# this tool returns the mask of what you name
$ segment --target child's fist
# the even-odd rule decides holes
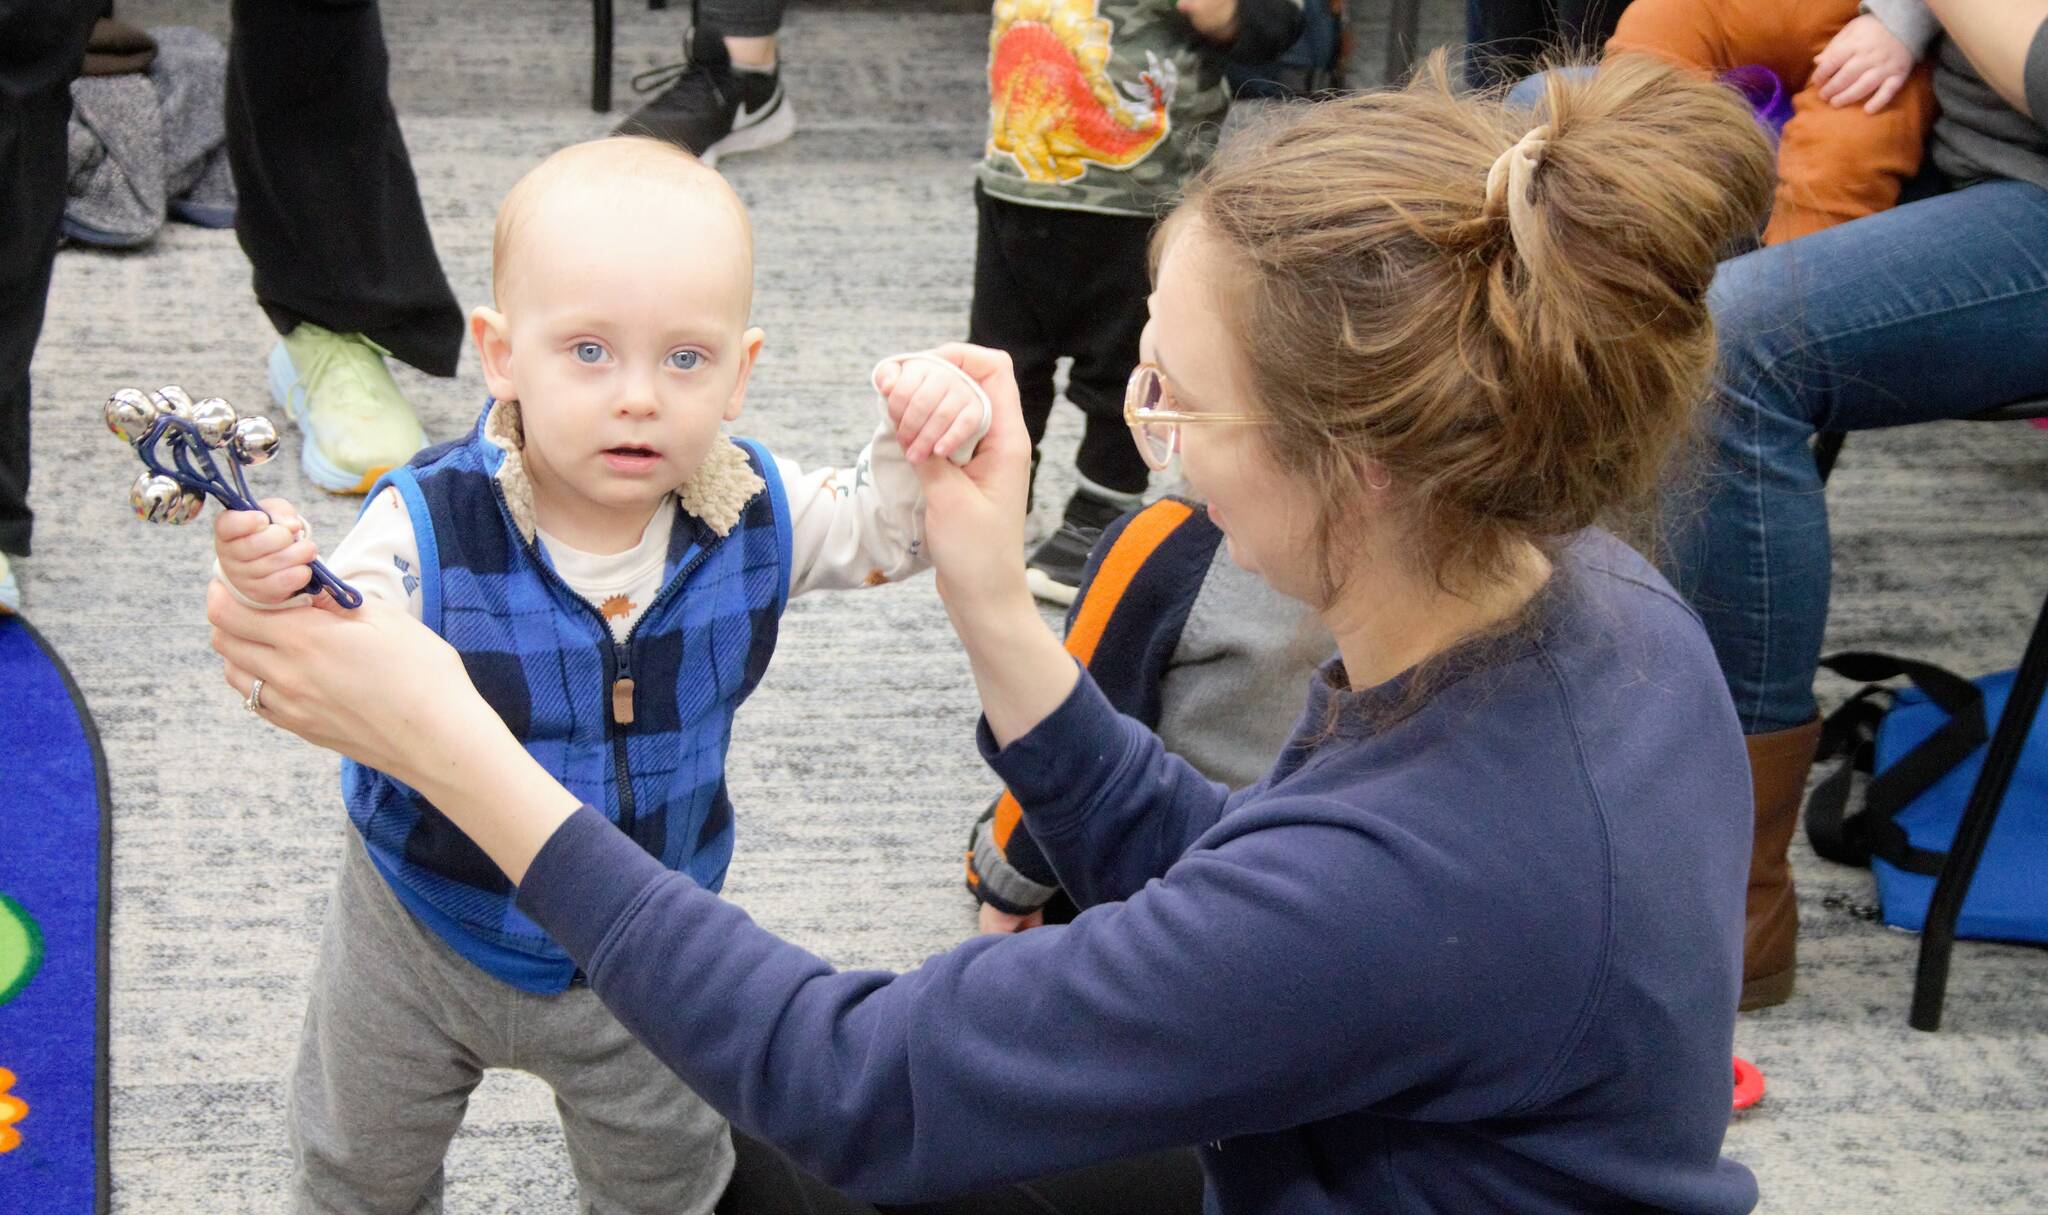
[[[964,372],[935,357],[913,356],[884,363],[875,374],[875,387],[883,395],[888,415],[907,459],[913,466],[934,455],[963,462],[989,423],[989,409],[983,393]]]
[[[1903,87],[1915,64],[1911,50],[1876,17],[1865,13],[1850,21],[1816,57],[1810,83],[1818,87],[1821,98],[1837,108],[1869,98],[1862,107],[1872,115],[1884,109]]]
[[[260,503],[262,511],[221,511],[216,517],[214,529],[216,555],[222,578],[245,599],[261,605],[281,604],[306,590],[311,577],[309,566],[318,554],[306,524],[286,499],[267,499]]]

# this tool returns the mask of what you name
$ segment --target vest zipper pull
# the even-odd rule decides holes
[[[612,716],[615,723],[622,726],[631,725],[635,719],[633,698],[635,689],[635,682],[631,675],[630,648],[622,643],[614,643],[616,659],[616,677],[612,686]]]

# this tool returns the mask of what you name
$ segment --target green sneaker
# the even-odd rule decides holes
[[[426,445],[425,434],[413,410],[401,394],[384,361],[386,351],[361,335],[340,334],[303,322],[281,339],[269,358],[269,387],[272,395],[304,433],[301,466],[315,485],[338,494],[365,494],[383,473],[401,464]]]
[[[0,552],[0,616],[18,613],[21,606],[21,588],[6,552]]]

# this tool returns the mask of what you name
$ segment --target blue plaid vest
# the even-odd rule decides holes
[[[506,454],[483,436],[483,420],[468,438],[428,449],[381,481],[399,490],[418,540],[423,620],[458,651],[476,688],[538,761],[580,799],[601,811],[652,855],[709,889],[720,889],[733,851],[733,816],[723,775],[733,716],[767,668],[788,593],[791,543],[783,486],[765,450],[741,440],[752,469],[766,482],[725,535],[679,510],[668,548],[664,586],[623,643],[615,642],[607,621],[556,574],[542,549],[517,528],[496,475]],[[471,962],[509,985],[543,994],[565,990],[577,970],[570,958],[513,904],[514,887],[480,849],[417,792],[375,770],[344,760],[343,787],[351,820],[364,838],[371,859],[413,915]]]

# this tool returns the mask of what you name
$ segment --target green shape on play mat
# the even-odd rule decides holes
[[[4,1006],[23,990],[38,970],[43,958],[44,944],[41,932],[34,918],[17,901],[0,894],[0,1006]]]

